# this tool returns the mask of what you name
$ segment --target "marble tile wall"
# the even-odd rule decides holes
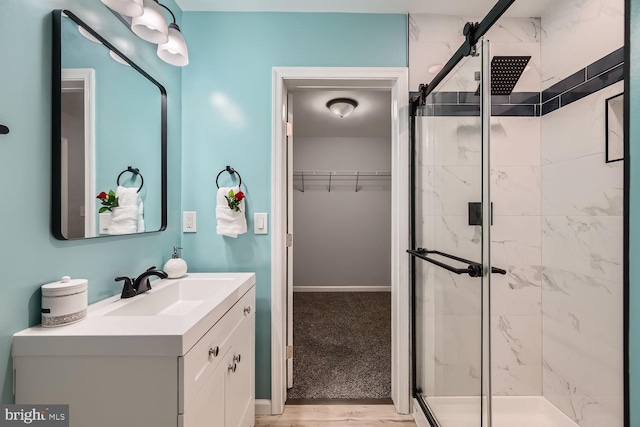
[[[421,190],[417,203],[419,207],[417,233],[419,243],[429,249],[437,250],[473,260],[481,260],[480,227],[468,225],[468,201],[480,201],[481,181],[480,154],[481,140],[480,117],[420,117],[418,121],[419,134],[418,149],[419,181]],[[481,291],[480,280],[466,275],[457,275],[422,261],[418,261],[418,318],[422,319],[418,332],[421,336],[418,345],[422,349],[418,366],[418,382],[428,396],[476,396],[481,394]],[[463,264],[433,255],[436,259],[462,268]]]
[[[492,393],[497,396],[542,395],[542,338],[541,299],[542,295],[540,206],[541,202],[540,139],[540,117],[491,117],[491,180],[490,195],[494,208],[494,222],[491,228],[491,251],[492,265],[505,269],[508,275],[492,274],[491,279]]]
[[[542,198],[541,202],[543,382],[543,395],[579,425],[585,427],[623,427],[623,227],[623,162],[605,163],[605,99],[624,91],[622,81],[584,98],[543,116],[541,120],[541,168]],[[620,48],[624,43],[624,0],[562,0],[554,3],[542,17],[542,90],[546,89],[582,68]],[[571,61],[567,60],[567,52],[572,52]]]
[[[581,426],[621,427],[623,414],[622,283],[622,162],[604,163],[604,100],[623,91],[622,81],[541,117],[493,117],[491,124],[491,198],[494,204],[494,224],[491,230],[493,264],[508,270],[507,276],[492,276],[492,387],[495,395],[543,395]],[[480,117],[427,117],[419,119],[421,205],[420,244],[472,259],[480,258],[480,229],[467,225],[467,202],[480,200]],[[623,46],[623,0],[562,0],[554,3],[541,19],[504,19],[488,38],[492,40],[492,55],[532,54],[531,68],[516,86],[516,91],[541,91]],[[421,281],[425,286],[422,302],[423,318],[430,322],[422,344],[432,363],[423,373],[430,392],[439,395],[478,395],[480,387],[479,289],[467,276],[456,276],[431,265],[422,265]],[[461,29],[468,18],[431,15],[410,15],[410,79],[412,91],[433,77],[428,68],[447,61],[462,41]],[[443,83],[442,91],[471,91],[478,87],[473,75],[478,65],[469,62]]]
[[[605,99],[624,90],[621,82],[542,117],[542,277],[543,339],[543,392],[545,397],[583,427],[602,426],[621,427],[623,423],[623,277],[623,162],[605,163],[604,117]]]
[[[421,83],[428,83],[437,73],[430,73],[429,69],[435,65],[444,65],[453,55],[464,41],[462,31],[466,22],[478,22],[483,17],[473,17],[427,14],[410,14],[409,19],[409,78],[411,91],[416,91]],[[489,32],[485,37],[491,42],[491,55],[532,55],[528,69],[518,82],[514,90],[518,92],[540,92],[540,73],[541,69],[540,42],[542,36],[539,18],[502,18]],[[450,75],[449,79],[440,86],[441,91],[476,91],[478,84],[473,73],[479,69],[474,66],[464,67],[461,71]]]
[[[492,296],[493,390],[495,395],[538,395],[542,394],[540,207],[540,117],[493,117],[491,124],[491,195],[494,205],[494,224],[491,237],[494,264],[509,271],[506,276],[492,275]],[[481,202],[481,123],[479,117],[420,117],[421,168],[422,200],[422,245],[473,260],[481,259],[481,229],[468,224],[468,202]],[[434,313],[433,341],[435,360],[433,389],[441,395],[476,395],[480,394],[481,308],[480,281],[466,276],[457,276],[436,267],[424,267],[432,271],[424,282],[431,290]],[[410,78],[412,87],[423,81],[432,63],[445,63],[462,42],[462,26],[474,18],[431,15],[410,15]],[[530,67],[515,87],[518,92],[540,92],[540,19],[505,18],[489,34],[492,55],[531,55]],[[472,58],[441,85],[442,91],[475,91],[479,83],[475,81],[474,72],[480,70],[480,58]]]

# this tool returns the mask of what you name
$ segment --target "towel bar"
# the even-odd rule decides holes
[[[220,187],[218,183],[218,180],[220,176],[224,171],[229,172],[229,174],[235,174],[239,177],[239,182],[238,187],[240,187],[242,183],[242,179],[239,173],[233,168],[229,166],[226,166],[226,168],[219,172],[217,176],[216,177],[216,185],[219,190]]]
[[[117,180],[117,185],[121,185],[119,181],[122,175],[127,172],[131,172],[134,176],[139,176],[141,180],[140,188],[136,191],[139,193],[143,186],[144,182],[144,181],[143,177],[138,168],[134,168],[130,166],[128,166],[126,170],[123,171],[118,175]]]

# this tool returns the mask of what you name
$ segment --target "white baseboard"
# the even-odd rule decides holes
[[[413,416],[416,423],[417,427],[431,427],[417,400],[418,399],[413,398]]]
[[[391,286],[293,286],[293,292],[391,292]]]
[[[265,415],[271,415],[272,413],[272,404],[270,399],[256,399],[255,402],[255,414],[256,416]]]

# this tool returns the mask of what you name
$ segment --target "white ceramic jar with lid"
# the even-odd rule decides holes
[[[76,279],[72,280],[69,276],[64,276],[61,281],[51,283],[41,286],[42,297],[41,322],[43,327],[56,327],[75,323],[85,318],[87,313],[88,297],[88,281],[85,279]]]

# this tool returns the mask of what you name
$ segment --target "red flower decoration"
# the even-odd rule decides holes
[[[227,201],[228,205],[230,209],[237,212],[240,211],[240,203],[245,197],[244,193],[242,191],[238,191],[238,193],[233,193],[235,192],[231,189],[225,197]]]
[[[103,192],[99,193],[97,197],[101,202],[102,206],[99,210],[99,213],[103,213],[107,211],[111,212],[113,208],[117,207],[119,206],[118,199],[115,194],[113,190],[109,190],[109,193]]]

